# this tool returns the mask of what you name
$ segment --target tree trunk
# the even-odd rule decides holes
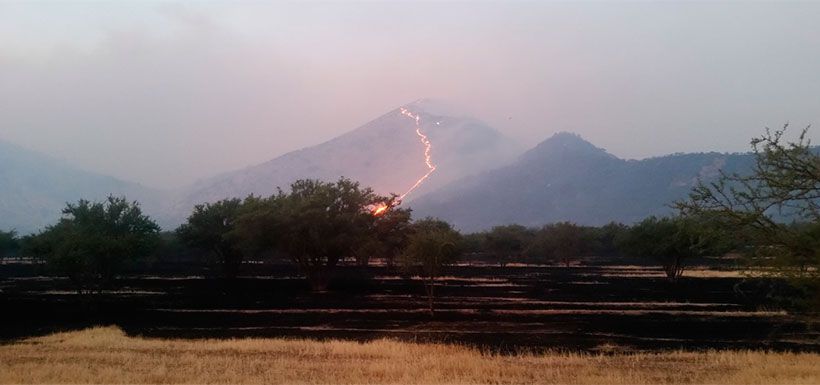
[[[668,278],[672,281],[676,282],[678,278],[682,275],[683,269],[682,257],[674,257],[668,262],[664,265],[664,269]]]

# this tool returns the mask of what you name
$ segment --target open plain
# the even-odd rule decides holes
[[[385,338],[413,341],[457,343],[500,352],[527,350],[548,350],[602,352],[651,351],[685,349],[736,349],[818,351],[820,347],[820,320],[783,310],[773,298],[777,281],[753,278],[722,268],[693,268],[675,283],[665,278],[659,268],[651,266],[588,263],[570,267],[521,265],[504,267],[466,264],[451,267],[437,283],[436,314],[430,317],[421,281],[386,267],[339,266],[329,291],[315,294],[292,267],[283,265],[254,265],[254,271],[263,275],[245,276],[229,281],[209,277],[205,270],[202,276],[179,276],[171,270],[121,279],[116,287],[98,294],[77,295],[68,280],[41,277],[19,266],[6,265],[0,300],[4,309],[14,309],[2,317],[2,338],[7,341],[59,331],[76,330],[99,325],[116,325],[130,335],[169,338],[302,337],[314,339],[346,339],[362,341]]]

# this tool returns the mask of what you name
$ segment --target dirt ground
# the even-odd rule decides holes
[[[365,341],[387,338],[409,341],[447,342],[470,345],[494,351],[528,351],[549,350],[603,352],[656,351],[682,349],[754,349],[820,352],[820,320],[783,311],[768,297],[773,283],[759,278],[744,278],[743,274],[696,273],[672,283],[655,267],[627,265],[584,266],[457,266],[450,269],[437,288],[437,312],[433,318],[427,311],[422,282],[385,267],[340,267],[328,292],[314,294],[290,266],[254,266],[255,276],[244,276],[230,282],[215,278],[167,273],[150,276],[133,276],[119,280],[116,289],[91,296],[76,295],[69,281],[4,270],[0,284],[0,305],[4,309],[0,327],[0,339],[8,343],[21,338],[100,325],[116,325],[131,336],[174,338],[295,337]]]

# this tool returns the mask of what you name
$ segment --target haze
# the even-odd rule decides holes
[[[797,128],[820,121],[820,22],[820,3],[432,3],[396,2],[331,3],[135,2],[131,3],[0,2],[0,139],[61,158],[87,169],[161,188],[177,187],[214,174],[262,162],[289,151],[329,140],[405,103],[424,97],[441,99],[482,120],[529,148],[558,131],[573,131],[618,156],[632,158],[691,151],[746,151],[750,137],[789,121]]]

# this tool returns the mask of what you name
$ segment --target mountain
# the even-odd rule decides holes
[[[0,140],[0,230],[16,229],[21,235],[34,232],[56,222],[67,202],[75,202],[80,199],[97,200],[105,199],[109,194],[124,195],[129,199],[140,201],[147,213],[158,212],[162,198],[161,192],[111,177],[84,171],[42,154],[22,148]]]
[[[709,180],[717,177],[720,170],[732,172],[748,169],[753,165],[752,155],[712,153],[676,154],[640,160],[620,159],[573,134],[559,133],[521,155],[517,144],[480,121],[454,113],[429,100],[421,100],[393,110],[347,133],[321,144],[288,153],[261,164],[216,176],[170,194],[125,181],[80,170],[55,159],[0,141],[0,229],[14,228],[25,234],[56,222],[65,203],[81,199],[100,200],[110,194],[121,195],[141,202],[145,212],[157,220],[164,229],[172,229],[184,221],[196,204],[252,194],[266,196],[302,177],[332,181],[344,176],[356,180],[382,194],[404,194],[429,170],[425,160],[425,137],[429,142],[429,156],[436,169],[420,186],[406,197],[404,204],[413,208],[415,217],[435,216],[449,221],[463,231],[476,231],[503,224],[516,223],[532,226],[559,221],[571,221],[581,224],[598,225],[613,221],[632,223],[648,216],[672,213],[669,203],[686,196],[699,178]]]
[[[616,157],[573,134],[559,133],[526,152],[510,165],[455,181],[412,202],[415,217],[434,216],[447,220],[463,231],[479,231],[498,225],[516,223],[531,226],[560,221],[569,221],[589,225],[600,225],[612,221],[632,223],[648,216],[669,214],[673,211],[668,205],[678,199],[685,198],[698,179],[711,180],[720,175],[720,169],[731,173],[750,168],[754,159],[748,154],[696,153],[692,154],[677,154],[640,160],[624,160]]]
[[[198,182],[181,192],[169,212],[173,217],[171,221],[182,222],[196,204],[214,201],[230,197],[242,197],[253,194],[266,196],[274,193],[277,187],[287,189],[296,179],[311,178],[333,181],[343,176],[356,180],[382,194],[406,192],[417,180],[429,171],[425,161],[425,147],[416,131],[415,120],[397,108],[347,133],[321,144],[288,153],[261,164],[231,172]],[[439,102],[420,100],[404,106],[408,112],[419,116],[419,131],[429,138],[431,161],[437,168],[423,184],[405,199],[409,202],[414,198],[464,176],[494,168],[512,161],[522,152],[518,145],[484,123],[468,117],[450,115]]]

